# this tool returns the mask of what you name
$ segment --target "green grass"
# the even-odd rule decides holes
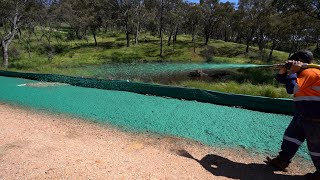
[[[229,93],[242,94],[258,96],[262,96],[276,98],[291,98],[291,96],[287,94],[285,88],[281,87],[276,87],[272,85],[265,84],[259,85],[254,85],[251,83],[238,83],[234,81],[224,82],[218,82],[212,83],[197,81],[185,81],[174,85],[185,87],[189,87],[201,89],[210,90]]]
[[[250,53],[246,54],[245,51],[246,46],[239,44],[217,40],[211,40],[207,46],[204,46],[202,37],[198,37],[196,41],[196,51],[194,54],[191,40],[191,36],[185,35],[179,35],[177,43],[168,47],[167,42],[168,37],[164,37],[163,57],[159,56],[160,50],[158,37],[147,34],[141,34],[138,46],[131,42],[131,47],[126,47],[126,40],[124,34],[114,33],[101,33],[97,35],[98,46],[94,46],[94,41],[92,37],[88,35],[88,42],[85,40],[67,40],[68,33],[61,31],[54,32],[50,46],[45,39],[39,40],[41,36],[41,31],[37,30],[37,36],[32,36],[31,49],[31,59],[28,55],[25,41],[19,41],[16,39],[10,47],[10,69],[15,70],[34,71],[46,73],[63,73],[63,69],[68,73],[72,73],[66,68],[73,68],[76,74],[76,68],[91,65],[100,65],[106,63],[120,63],[143,62],[157,62],[161,61],[172,62],[200,62],[223,63],[250,63],[263,64],[264,62],[258,58],[258,50],[255,46],[250,48]],[[287,53],[274,51],[274,62],[280,62],[287,57]],[[51,51],[54,51],[51,61],[47,58]]]

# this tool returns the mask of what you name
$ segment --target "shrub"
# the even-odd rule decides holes
[[[274,98],[290,98],[291,96],[287,94],[285,88],[281,87],[277,87],[270,85],[263,84],[259,85],[254,85],[250,83],[238,83],[233,81],[225,82],[219,82],[211,83],[207,82],[191,81],[184,81],[179,83],[178,82],[178,86],[190,87],[208,90],[231,93],[240,94],[252,95],[257,96],[262,96]]]
[[[315,48],[315,50],[313,52],[314,58],[320,58],[320,48]]]
[[[75,40],[76,39],[76,35],[75,35],[74,31],[68,31],[67,36],[67,40]]]
[[[10,49],[8,53],[10,55],[13,60],[17,60],[21,59],[21,53],[19,49],[15,47],[14,47]]]
[[[115,52],[111,54],[111,62],[116,63],[131,63],[137,61],[142,58],[136,53],[129,53],[119,52]]]
[[[202,51],[200,52],[201,56],[202,56],[204,57],[206,62],[208,63],[213,62],[214,56],[215,53],[216,55],[216,52],[214,48],[215,47],[210,46],[206,46],[206,48]]]

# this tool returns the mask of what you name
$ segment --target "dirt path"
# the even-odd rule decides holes
[[[272,168],[265,166],[263,162],[265,154],[255,154],[246,150],[224,149],[209,147],[190,141],[177,138],[145,134],[137,134],[125,132],[112,128],[60,115],[51,115],[26,109],[19,108],[5,104],[0,104],[0,179],[118,179],[249,179],[301,179],[302,174],[314,171],[312,164],[301,159],[295,159],[287,174],[279,174],[279,172],[273,172]]]

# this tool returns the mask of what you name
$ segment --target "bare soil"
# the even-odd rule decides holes
[[[265,154],[260,154],[244,149],[224,149],[216,147],[209,147],[196,142],[180,138],[164,136],[148,133],[137,133],[127,132],[105,125],[98,124],[62,115],[55,115],[0,103],[0,179],[248,179],[303,179],[302,174],[315,171],[311,162],[303,159],[295,158],[287,173],[277,172],[271,167],[264,165]]]

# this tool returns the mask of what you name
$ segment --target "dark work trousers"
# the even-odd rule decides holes
[[[320,122],[302,119],[304,118],[300,114],[295,114],[291,122],[287,128],[284,134],[283,141],[281,146],[281,150],[279,154],[281,158],[285,160],[290,161],[298,150],[301,144],[306,140],[309,152],[310,155],[314,165],[318,171],[316,172],[320,172]]]

